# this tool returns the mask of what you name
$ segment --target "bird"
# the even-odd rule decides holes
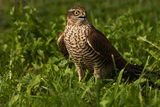
[[[143,68],[144,67],[134,65],[132,64],[128,64],[126,60],[122,57],[115,47],[112,44],[106,37],[106,36],[94,27],[88,20],[87,16],[87,12],[85,8],[80,6],[75,7],[71,8],[67,11],[66,18],[66,25],[63,32],[60,33],[58,37],[57,44],[60,51],[64,56],[65,58],[69,58],[70,57],[74,64],[78,73],[79,80],[80,82],[83,78],[87,69],[91,70],[93,73],[96,82],[99,79],[104,79],[111,73],[115,70],[115,67],[120,70],[124,69],[128,72],[135,74],[136,73],[142,72]]]

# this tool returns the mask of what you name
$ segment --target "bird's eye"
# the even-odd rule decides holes
[[[81,14],[85,15],[87,13],[84,12]]]
[[[74,11],[74,15],[76,15],[76,16],[80,14],[80,12],[78,11]]]

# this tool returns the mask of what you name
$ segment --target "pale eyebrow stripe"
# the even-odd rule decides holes
[[[75,9],[70,9],[69,12],[77,10]]]

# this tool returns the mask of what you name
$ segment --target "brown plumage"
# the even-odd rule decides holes
[[[127,63],[126,61],[119,53],[104,35],[99,31],[92,26],[88,21],[86,11],[84,8],[80,7],[76,7],[68,10],[66,17],[66,25],[64,30],[59,36],[57,43],[59,48],[63,55],[67,58],[70,56],[74,63],[78,72],[79,76],[79,82],[82,79],[87,68],[93,71],[94,71],[94,75],[96,80],[99,78],[103,79],[104,78],[110,73],[114,70],[114,66],[113,59],[114,59],[116,67],[120,70],[124,68],[128,71],[133,73],[137,72],[141,72],[143,68],[138,67],[131,64],[126,65]]]

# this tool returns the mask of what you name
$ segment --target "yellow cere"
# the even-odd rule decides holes
[[[79,11],[74,11],[74,15],[79,15],[80,14]]]

